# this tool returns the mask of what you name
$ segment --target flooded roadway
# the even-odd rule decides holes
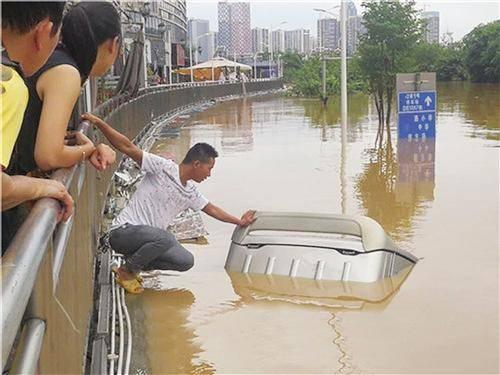
[[[318,100],[265,96],[225,102],[180,120],[186,124],[175,137],[163,139],[154,146],[154,151],[172,150],[180,157],[196,142],[203,141],[215,146],[220,154],[210,179],[200,185],[201,192],[214,203],[238,216],[247,209],[359,214],[375,218],[401,247],[422,258],[398,289],[399,281],[368,290],[369,297],[352,299],[298,298],[293,291],[285,295],[247,289],[244,278],[230,277],[223,269],[234,227],[203,216],[209,233],[209,245],[186,245],[195,255],[196,266],[187,273],[160,277],[154,283],[164,289],[128,297],[134,328],[132,368],[138,373],[409,373],[499,373],[499,238],[498,195],[499,127],[498,86],[458,84],[442,84],[438,89],[438,116],[435,140],[429,139],[420,147],[397,141],[393,128],[393,149],[375,149],[376,113],[364,95],[350,97],[350,115],[346,147],[342,148],[337,101],[331,101],[323,111]],[[300,285],[299,289],[307,291],[307,285]]]

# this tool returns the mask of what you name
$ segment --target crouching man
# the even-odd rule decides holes
[[[166,228],[179,213],[189,208],[200,210],[221,221],[243,226],[251,224],[254,220],[254,211],[248,211],[239,219],[227,213],[207,200],[197,189],[192,181],[200,183],[210,176],[218,153],[213,147],[205,143],[198,143],[191,148],[179,166],[173,161],[141,150],[126,137],[94,115],[87,113],[81,117],[95,124],[114,147],[134,160],[145,175],[127,205],[113,222],[109,237],[110,245],[115,251],[124,255],[126,261],[123,266],[115,270],[117,280],[129,293],[139,293],[143,291],[138,275],[140,271],[152,269],[186,271],[194,265],[193,255],[182,246]]]

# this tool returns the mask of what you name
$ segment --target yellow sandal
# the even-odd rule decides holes
[[[142,276],[138,275],[140,274],[135,274],[135,279],[141,283],[141,285],[143,281],[144,281]],[[111,267],[112,272],[117,276],[118,276],[118,267],[116,266],[112,266],[114,267]]]
[[[122,286],[128,293],[135,294],[139,294],[145,291],[144,290],[144,289],[137,279],[124,280],[120,278],[117,275],[116,280],[116,282]]]

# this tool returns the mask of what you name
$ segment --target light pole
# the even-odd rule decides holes
[[[147,88],[148,86],[147,66],[146,45],[146,24],[147,16],[149,16],[150,12],[150,6],[149,2],[145,1],[141,6],[139,9],[139,11],[142,16],[143,21],[142,28],[142,33],[144,45],[143,50],[143,63],[144,87]]]
[[[347,50],[346,52],[347,40],[346,29],[347,11],[346,0],[341,0],[340,10],[341,36],[341,120],[342,124],[347,124],[347,59]],[[314,10],[320,12],[326,13],[335,16],[335,15],[328,11],[324,9],[315,8]]]
[[[254,67],[253,75],[254,77],[252,78],[256,79],[256,62],[257,56],[259,52],[256,52],[253,57]]]
[[[269,33],[269,44],[270,52],[269,71],[269,78],[271,78],[271,64],[273,60],[273,48],[272,44],[273,34],[272,36],[274,26],[271,25]],[[287,21],[281,21],[277,26],[277,27],[279,26],[287,23]]]
[[[347,124],[347,64],[347,30],[346,26],[347,18],[347,5],[345,0],[341,0],[341,37],[342,35],[341,44],[341,113],[342,125]]]
[[[212,32],[208,32],[206,33],[205,33],[195,37],[195,44],[196,48],[195,53],[195,65],[199,64],[198,63],[198,40],[203,37],[210,35],[213,35],[213,33]],[[213,61],[212,64],[212,80],[214,80],[214,70]],[[212,37],[212,52],[213,50],[213,36]],[[191,68],[191,77],[193,74],[193,72]]]

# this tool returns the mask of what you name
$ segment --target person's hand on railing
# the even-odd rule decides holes
[[[37,184],[37,194],[36,194],[38,198],[52,198],[57,199],[62,206],[58,213],[57,218],[57,222],[66,221],[70,218],[73,213],[73,200],[71,196],[63,184],[57,181],[48,179],[43,179],[37,178],[32,180]]]
[[[104,171],[107,167],[115,162],[116,158],[116,152],[107,145],[102,143],[96,147],[96,149],[89,158],[89,162],[99,171]]]

